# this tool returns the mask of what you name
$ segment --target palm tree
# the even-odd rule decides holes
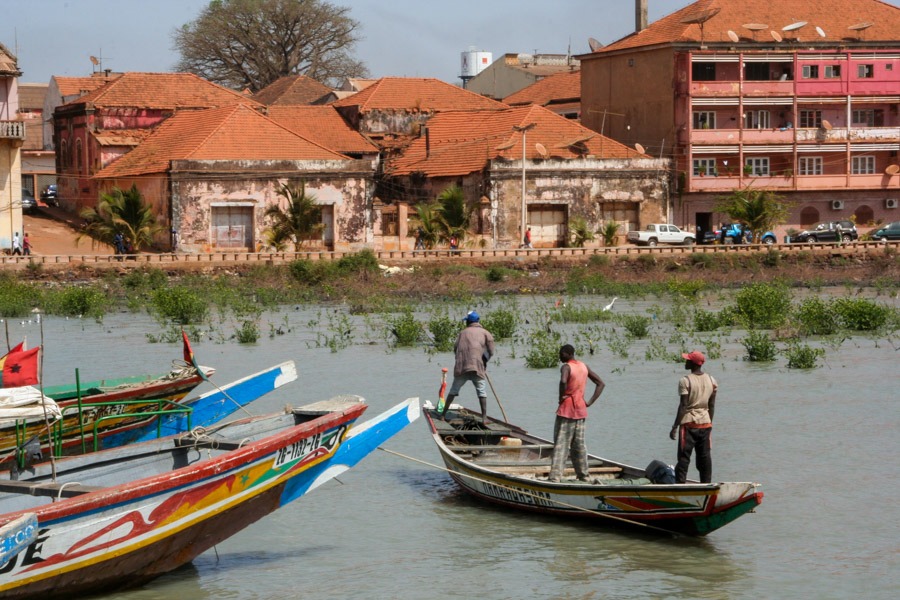
[[[586,243],[595,240],[595,234],[590,228],[585,218],[576,216],[569,219],[569,227],[572,247],[580,248],[585,246]]]
[[[754,242],[759,242],[765,232],[786,221],[789,214],[790,206],[783,198],[771,191],[751,189],[748,185],[746,189],[736,190],[729,196],[720,197],[715,207],[716,211],[727,214],[733,221],[741,223],[753,232]]]
[[[442,206],[436,202],[429,202],[416,205],[417,216],[413,223],[414,228],[421,228],[422,241],[427,249],[433,249],[438,242],[443,238],[447,229],[442,212]]]
[[[466,204],[464,192],[462,188],[456,185],[452,185],[444,190],[438,197],[438,201],[441,207],[441,213],[445,228],[446,239],[454,235],[463,241],[470,225],[471,217],[475,210],[475,206]]]
[[[114,246],[114,237],[120,233],[135,252],[152,245],[155,237],[163,228],[156,220],[151,207],[145,203],[142,195],[134,184],[128,191],[115,188],[109,193],[102,193],[98,204],[95,208],[87,207],[80,214],[87,224],[76,237],[76,244],[84,237],[91,237],[93,241]]]
[[[324,229],[321,206],[316,204],[315,196],[305,194],[305,182],[300,182],[299,186],[293,187],[283,183],[277,194],[287,200],[287,208],[283,210],[279,204],[269,206],[265,211],[265,216],[272,220],[272,225],[266,233],[273,246],[278,247],[289,241],[293,242],[295,251],[299,250],[305,241],[318,239]]]

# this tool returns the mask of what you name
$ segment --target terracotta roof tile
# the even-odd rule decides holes
[[[331,88],[309,77],[300,75],[293,75],[280,78],[250,97],[263,105],[308,105],[313,103],[332,92]]]
[[[194,108],[209,108],[239,104],[259,104],[242,95],[189,73],[146,73],[130,72],[124,74],[105,85],[71,102],[67,106],[87,104],[103,108],[132,107],[167,110]]]
[[[108,76],[78,77],[68,77],[54,76],[57,87],[62,97],[69,97],[83,95],[99,88],[105,85],[111,81],[121,76],[121,72]]]
[[[296,133],[323,146],[344,154],[374,154],[378,152],[378,148],[350,126],[332,105],[322,106],[271,106],[268,110],[269,118]]]
[[[430,78],[411,78],[385,77],[354,95],[334,101],[333,105],[339,107],[357,107],[361,113],[375,110],[407,110],[430,111],[455,110],[497,110],[507,108],[504,104],[442,81]]]
[[[857,38],[857,32],[847,29],[852,25],[868,22],[873,24],[858,36],[865,41],[883,41],[897,43],[900,30],[900,8],[879,0],[728,0],[699,0],[686,7],[656,21],[643,31],[631,34],[594,52],[598,54],[639,47],[680,42],[700,43],[701,30],[699,24],[686,24],[682,22],[704,11],[720,9],[717,14],[703,24],[703,40],[708,43],[729,42],[728,31],[734,31],[742,40],[753,41],[753,32],[743,27],[744,24],[755,23],[766,25],[766,29],[756,33],[760,40],[772,41],[770,31],[775,31],[787,39],[797,36],[808,42],[833,43]],[[808,24],[796,34],[783,31],[783,27],[803,20]],[[821,28],[826,34],[824,39],[817,34],[815,27]]]
[[[98,173],[97,178],[121,177],[166,172],[172,160],[349,160],[346,156],[331,151],[292,132],[257,112],[251,105],[236,105],[214,109],[179,112],[159,125],[155,132],[136,148]]]
[[[431,177],[466,175],[484,169],[490,160],[501,158],[518,161],[522,156],[522,134],[513,130],[514,126],[536,123],[535,127],[526,133],[526,154],[529,159],[545,158],[539,153],[536,143],[542,144],[550,158],[571,159],[586,155],[592,155],[598,158],[634,158],[643,156],[627,146],[598,134],[545,108],[534,105],[497,111],[450,111],[437,114],[428,121],[428,153],[426,157],[426,137],[424,133],[399,156],[388,160],[385,171],[389,175],[405,175],[420,171]]]
[[[581,75],[579,71],[556,74],[540,80],[504,98],[503,102],[511,106],[518,105],[534,104],[545,106],[552,102],[569,101],[581,98]]]
[[[100,146],[136,146],[151,135],[154,131],[151,129],[117,129],[113,130],[102,130],[91,133]]]
[[[0,42],[0,74],[19,76],[20,74],[17,64],[16,57]]]

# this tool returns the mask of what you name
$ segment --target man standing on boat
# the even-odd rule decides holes
[[[692,371],[680,379],[678,387],[680,402],[675,421],[670,433],[670,438],[678,441],[677,463],[675,469],[676,483],[685,483],[692,453],[696,447],[696,464],[702,483],[710,483],[712,466],[711,453],[711,432],[717,389],[717,383],[711,375],[703,372],[701,368],[705,361],[704,354],[696,350],[681,356],[685,359],[684,369]]]
[[[570,453],[577,478],[581,481],[587,481],[589,475],[584,433],[587,408],[595,402],[605,387],[603,380],[585,364],[575,359],[575,351],[573,345],[567,344],[559,349],[559,358],[562,363],[559,387],[558,409],[556,413],[554,432],[554,445],[548,481],[559,482]],[[585,401],[584,392],[588,378],[596,385],[590,400]]]
[[[460,332],[455,345],[455,357],[454,378],[444,408],[441,418],[445,419],[447,411],[463,385],[468,381],[472,381],[475,386],[482,413],[482,421],[486,418],[487,405],[486,376],[486,366],[489,359],[493,356],[495,348],[492,334],[482,327],[478,313],[474,311],[470,311],[465,318],[466,327]]]

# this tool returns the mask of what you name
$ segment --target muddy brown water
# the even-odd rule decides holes
[[[139,589],[103,596],[123,600],[169,599],[370,598],[893,598],[900,585],[898,563],[898,465],[900,339],[859,335],[828,347],[824,367],[809,371],[787,370],[783,358],[766,366],[743,361],[739,330],[721,337],[721,358],[709,360],[708,369],[720,382],[713,450],[713,476],[718,480],[751,480],[761,483],[766,497],[757,511],[702,539],[673,538],[524,514],[484,505],[461,494],[446,474],[431,466],[440,460],[421,419],[384,445],[422,463],[377,451],[350,472],[244,530],[187,566]],[[216,367],[215,381],[227,382],[290,358],[297,362],[300,379],[250,406],[259,414],[343,393],[366,396],[371,416],[408,397],[435,400],[442,366],[453,367],[450,353],[429,354],[420,348],[393,351],[385,345],[378,318],[354,317],[354,345],[335,353],[316,345],[334,307],[292,307],[263,317],[261,341],[254,345],[207,339],[193,343],[199,363]],[[675,449],[668,436],[677,400],[675,389],[682,365],[644,359],[650,340],[631,344],[628,359],[614,354],[603,344],[595,355],[582,357],[606,380],[607,389],[589,413],[587,443],[590,452],[642,467],[657,458],[674,463]],[[148,316],[111,314],[101,324],[75,319],[46,318],[43,323],[46,383],[62,383],[79,367],[82,380],[165,370],[182,352],[179,344],[148,344],[145,334],[160,329]],[[491,368],[493,382],[510,420],[541,436],[550,438],[556,401],[557,369],[533,370],[524,367],[523,345],[501,344]],[[26,333],[31,346],[40,340],[39,324],[13,320],[9,328],[13,343]],[[615,311],[646,313],[657,303],[617,301]],[[667,341],[673,333],[668,325],[655,325],[653,336]],[[459,398],[470,407],[476,403],[471,386]],[[268,337],[269,325],[285,333]],[[501,415],[493,397],[489,413]]]

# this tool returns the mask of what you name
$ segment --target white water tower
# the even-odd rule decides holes
[[[464,89],[468,81],[475,77],[492,63],[492,53],[478,50],[471,46],[468,50],[461,53],[461,71],[460,78],[462,79]]]

